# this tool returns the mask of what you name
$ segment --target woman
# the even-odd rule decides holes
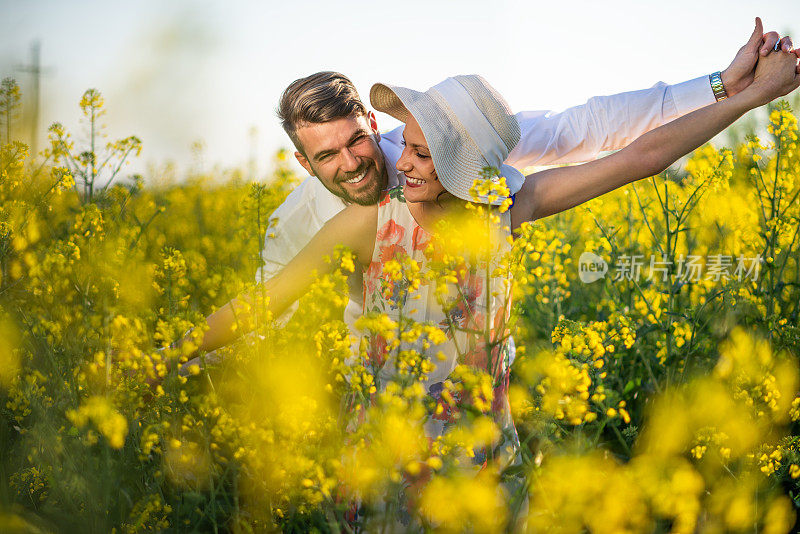
[[[519,127],[504,100],[479,76],[462,76],[448,79],[423,93],[381,84],[374,85],[370,94],[373,106],[405,122],[405,146],[397,167],[406,177],[404,188],[389,192],[378,206],[351,205],[328,222],[282,272],[264,284],[270,311],[277,315],[302,295],[314,280],[314,274],[331,268],[324,260],[339,244],[349,247],[364,270],[365,312],[380,311],[398,320],[401,312],[417,321],[438,324],[447,335],[447,340],[430,348],[429,355],[442,350],[443,357],[425,379],[426,392],[436,399],[459,360],[488,369],[495,380],[495,403],[491,409],[512,449],[518,446],[505,399],[509,363],[504,353],[505,332],[493,331],[493,325],[502,325],[508,310],[507,289],[492,295],[490,269],[474,268],[458,282],[462,308],[443,306],[432,284],[418,289],[421,299],[406,307],[403,300],[405,294],[392,284],[398,280],[385,274],[387,263],[409,257],[416,260],[424,272],[428,267],[425,249],[437,222],[454,216],[471,198],[470,185],[488,165],[500,169],[512,195],[510,209],[496,213],[509,234],[522,224],[563,211],[636,180],[658,174],[679,158],[704,143],[746,112],[800,87],[796,55],[778,50],[760,59],[753,83],[741,93],[696,111],[649,132],[624,149],[606,157],[582,165],[550,169],[525,177],[502,163],[519,139]],[[209,328],[198,347],[200,351],[210,351],[229,343],[243,332],[228,328],[253,299],[248,294],[222,307],[207,319]],[[370,361],[385,379],[397,374],[396,363],[378,337],[371,348]],[[428,437],[440,435],[453,418],[436,409],[425,423]],[[508,204],[509,199],[483,196],[482,204]],[[493,346],[488,362],[480,359],[487,345]],[[489,332],[482,344],[480,332]]]

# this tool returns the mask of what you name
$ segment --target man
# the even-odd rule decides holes
[[[379,133],[375,116],[367,110],[350,80],[337,72],[321,72],[293,82],[282,95],[278,113],[284,128],[296,147],[296,159],[310,174],[273,213],[262,257],[264,264],[257,274],[257,282],[268,281],[301,250],[325,223],[350,203],[366,205],[376,203],[384,189],[404,183],[404,177],[394,167],[402,151],[402,126],[383,135]],[[759,56],[766,56],[773,47],[793,51],[790,37],[780,38],[776,32],[763,33],[761,20],[756,17],[755,30],[725,70],[675,85],[660,82],[648,89],[589,99],[587,103],[556,114],[541,111],[523,112],[517,114],[523,136],[505,163],[517,167],[588,161],[603,151],[619,149],[649,130],[694,110],[741,91],[751,83]],[[235,299],[207,318],[209,327],[199,346],[199,351],[211,351],[228,344],[243,333],[235,327],[239,299]],[[361,312],[361,278],[353,275],[350,280],[350,301],[345,312],[345,319],[350,327]],[[283,320],[296,308],[296,304],[283,315]]]

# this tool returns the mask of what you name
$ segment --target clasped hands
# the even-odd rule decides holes
[[[764,32],[761,18],[756,16],[754,29],[748,40],[737,52],[729,66],[722,72],[720,76],[728,96],[732,96],[742,91],[752,84],[755,78],[756,68],[760,59],[768,57],[771,53],[778,51],[794,55],[795,63],[800,56],[800,49],[793,49],[793,43],[789,36],[781,37],[776,31]],[[796,73],[800,74],[800,66],[796,66]]]

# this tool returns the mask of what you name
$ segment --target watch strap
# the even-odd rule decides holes
[[[721,73],[718,71],[709,75],[709,81],[714,95],[717,101],[723,100],[728,97],[728,96],[721,79]]]

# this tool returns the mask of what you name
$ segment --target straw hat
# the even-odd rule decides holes
[[[520,126],[505,100],[479,75],[462,75],[448,78],[424,92],[420,92],[407,88],[378,83],[372,86],[370,93],[371,105],[377,109],[406,123],[409,112],[419,123],[429,147],[439,180],[447,191],[459,198],[471,201],[470,188],[485,166],[497,167],[505,178],[511,194],[516,193],[521,187],[525,177],[518,170],[503,163],[520,139]],[[499,204],[505,199],[501,198],[493,204]],[[484,204],[489,199],[483,198]]]

